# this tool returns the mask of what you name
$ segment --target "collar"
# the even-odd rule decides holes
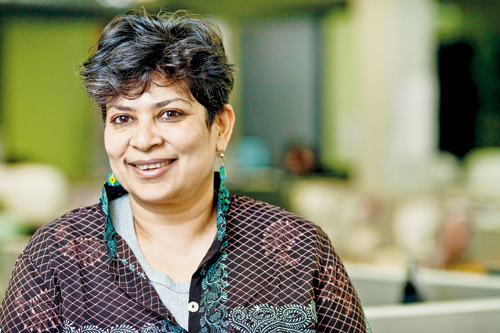
[[[108,181],[103,186],[100,197],[99,204],[105,216],[104,241],[106,249],[110,262],[117,258],[117,245],[116,232],[111,216],[109,202],[128,193],[118,182],[111,183]],[[214,172],[214,191],[216,191],[218,200],[217,205],[217,232],[214,241],[220,242],[220,251],[227,247],[226,218],[230,204],[229,193],[223,182],[221,179],[219,172]],[[202,263],[206,262],[205,258]],[[207,257],[211,254],[207,253]]]

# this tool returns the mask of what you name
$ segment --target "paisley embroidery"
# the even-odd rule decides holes
[[[152,324],[146,324],[141,330],[140,332],[143,333],[158,333],[160,332],[156,325]]]
[[[217,230],[216,239],[220,241],[222,241],[225,239],[226,235],[226,221],[225,217],[219,209],[218,208],[217,215]]]
[[[24,327],[27,331],[34,331],[39,332],[44,331],[48,331],[52,329],[56,329],[60,324],[60,320],[53,301],[46,288],[42,293],[28,300],[27,301],[19,291],[16,295],[15,302],[17,315],[22,320]]]
[[[226,176],[225,167],[221,167],[220,180],[220,184],[218,193],[217,212],[217,229],[216,240],[223,241],[226,237],[226,220],[225,216],[226,216],[229,210],[230,203],[229,196],[229,192],[226,187],[223,181]],[[221,171],[224,169],[224,172]]]
[[[305,333],[315,333],[314,325],[317,321],[315,304],[312,300],[307,307],[302,305],[294,304],[290,305],[286,305],[279,307],[265,304],[253,306],[249,311],[242,307],[238,307],[231,311],[229,315],[229,320],[232,327],[237,329],[242,333],[280,333],[284,332]]]
[[[286,266],[290,266],[295,265],[299,262],[299,258],[292,258],[289,253],[289,252],[301,234],[295,226],[290,221],[284,220],[279,220],[267,227],[264,233],[263,246],[266,256],[274,255],[274,258],[282,264]]]
[[[217,215],[217,230],[216,239],[222,242],[219,256],[216,262],[212,264],[208,270],[206,270],[207,263],[200,273],[203,277],[202,284],[203,291],[200,303],[200,310],[203,314],[200,320],[201,333],[216,332],[218,333],[227,332],[225,328],[228,326],[227,315],[227,309],[223,304],[227,299],[227,291],[224,289],[228,286],[227,277],[228,277],[226,264],[227,254],[224,248],[227,248],[226,217],[230,204],[229,193],[223,182],[224,176],[221,175],[220,187],[218,192]]]
[[[336,271],[333,266],[329,265],[326,269],[324,273],[321,274],[320,279],[325,284],[319,296],[320,298],[324,298],[330,301],[337,302],[340,304],[343,304],[347,315],[351,314],[354,310],[354,302],[353,297],[351,293],[346,291],[350,288],[349,281],[345,273],[338,267]]]
[[[57,241],[61,241],[71,236],[69,232],[68,231],[68,226],[64,225],[58,227],[55,232],[54,235],[55,240]]]
[[[55,240],[63,244],[60,248],[62,254],[70,257],[79,262],[85,267],[90,265],[91,266],[98,262],[102,262],[102,258],[105,254],[105,249],[101,242],[98,238],[90,237],[74,237],[69,230],[69,226],[63,225],[56,229],[54,236]]]
[[[163,327],[161,328],[161,332],[176,333],[188,333],[182,327],[175,325],[173,325],[170,321],[166,320],[163,322]],[[141,333],[143,333],[142,331]]]
[[[227,313],[226,306],[222,305],[227,299],[227,293],[225,289],[228,285],[227,278],[227,268],[224,262],[226,261],[227,255],[226,251],[221,251],[220,257],[216,263],[212,265],[208,271],[203,272],[205,275],[202,281],[203,292],[200,304],[200,309],[203,313],[200,323],[202,328],[201,333],[216,332],[227,332],[224,328],[228,325],[227,318]]]
[[[113,224],[111,218],[110,209],[107,195],[106,190],[106,186],[103,187],[100,198],[100,202],[102,209],[106,216],[105,228],[104,237],[104,241],[108,254],[110,262],[115,258],[117,253],[116,232]]]
[[[78,237],[62,246],[61,250],[63,255],[67,255],[81,263],[84,267],[89,266],[93,266],[95,263],[100,262],[104,254],[104,249],[101,242],[97,239],[93,238]]]
[[[121,325],[106,329],[106,330],[93,325],[87,325],[83,326],[77,330],[70,322],[66,321],[64,325],[62,333],[156,333],[165,332],[174,333],[178,333],[178,331],[164,331],[159,329],[156,325],[152,324],[147,324],[139,330],[129,325]]]

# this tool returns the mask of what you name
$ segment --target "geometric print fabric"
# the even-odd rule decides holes
[[[234,196],[226,219],[227,243],[223,254],[226,279],[223,289],[225,297],[217,307],[224,315],[218,328],[202,327],[201,332],[265,333],[284,332],[366,332],[365,319],[360,303],[341,262],[334,251],[326,234],[314,224],[279,208],[244,197]],[[117,259],[109,260],[103,237],[106,216],[99,204],[90,207],[77,209],[49,223],[37,231],[17,261],[0,313],[0,327],[3,332],[57,332],[80,333],[86,332],[127,333],[185,332],[162,303],[127,244],[120,236],[116,236]],[[190,321],[200,319],[200,313],[190,316]]]

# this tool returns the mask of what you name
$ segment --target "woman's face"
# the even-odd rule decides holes
[[[106,125],[104,139],[112,170],[117,179],[135,200],[150,204],[181,203],[192,200],[206,191],[213,191],[213,168],[217,149],[221,150],[226,148],[225,136],[220,134],[224,130],[218,118],[209,130],[205,122],[206,109],[189,94],[177,85],[162,87],[153,84],[149,90],[137,99],[120,98],[107,105]]]

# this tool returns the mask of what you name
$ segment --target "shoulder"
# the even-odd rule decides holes
[[[299,235],[303,242],[316,246],[318,248],[331,247],[328,235],[316,224],[302,217],[276,206],[271,205],[267,203],[249,198],[235,195],[233,198],[228,215],[228,224],[238,225],[242,227],[241,229],[251,233],[257,233],[262,232],[264,237],[269,236],[273,237],[283,235]]]
[[[92,206],[75,209],[65,214],[46,224],[37,230],[28,243],[22,255],[29,258],[35,266],[40,267],[49,264],[49,261],[59,258],[65,254],[72,254],[79,249],[84,251],[86,246],[97,247],[103,245],[103,237],[105,216],[98,204]]]

